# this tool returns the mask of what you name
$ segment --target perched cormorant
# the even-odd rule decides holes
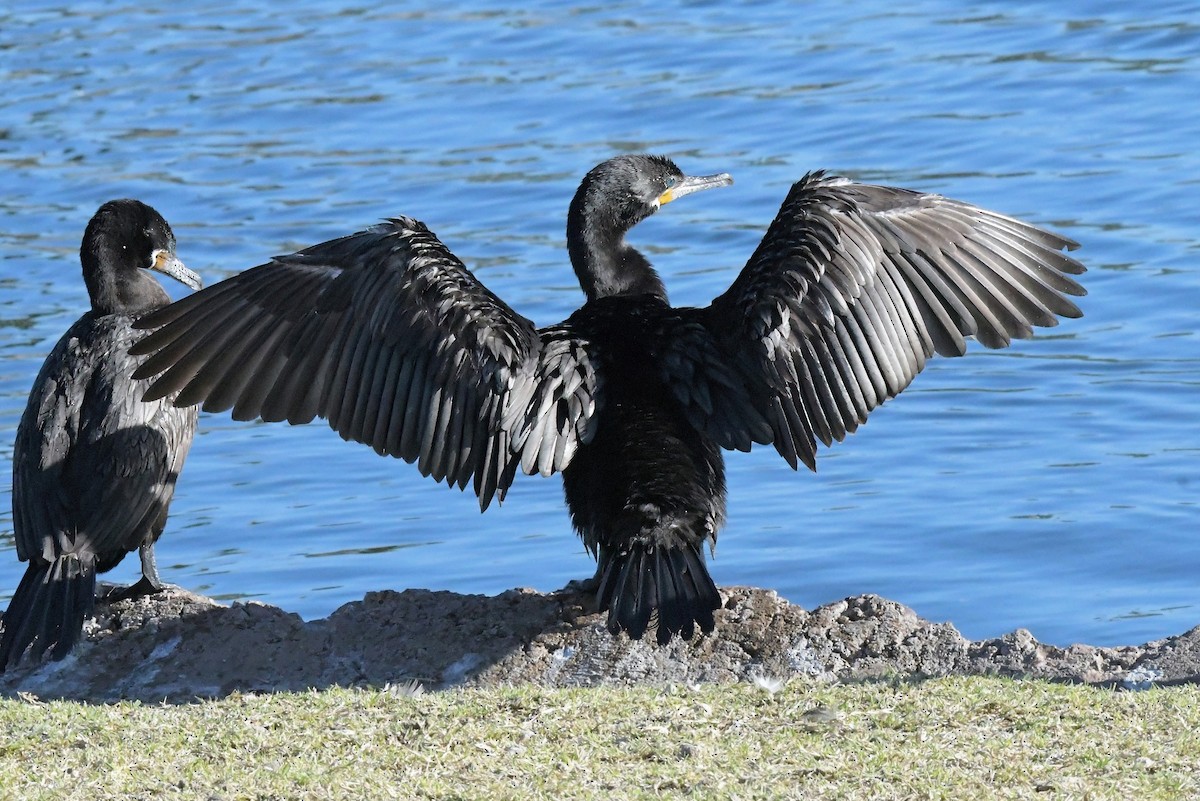
[[[765,236],[729,289],[704,308],[671,308],[662,282],[645,257],[625,242],[626,231],[676,197],[731,183],[730,176],[687,177],[667,158],[630,154],[608,160],[587,173],[569,208],[566,244],[587,303],[563,322],[539,330],[492,293],[419,221],[404,217],[270,261],[142,318],[137,327],[157,328],[134,348],[151,355],[135,376],[160,375],[147,399],[178,393],[177,402],[248,419],[305,423],[322,416],[342,436],[411,462],[424,474],[461,488],[472,482],[482,508],[508,488],[517,470],[545,475],[561,471],[572,522],[597,561],[597,597],[611,628],[639,638],[656,619],[658,641],[712,630],[720,596],[706,568],[703,545],[714,543],[726,509],[722,449],[749,450],[753,443],[772,444],[790,465],[814,467],[816,440],[828,445],[856,429],[870,411],[905,388],[933,354],[963,355],[968,335],[995,349],[1080,312],[1063,294],[1085,294],[1066,274],[1083,273],[1083,265],[1059,252],[1077,243],[1016,220],[944,197],[810,173],[792,187]]]
[[[137,200],[108,201],[91,217],[79,253],[92,308],[63,335],[42,365],[18,428],[13,453],[13,524],[18,557],[30,563],[3,617],[0,638],[0,671],[17,662],[28,646],[36,657],[53,647],[52,658],[62,659],[80,637],[83,621],[94,606],[97,574],[110,570],[135,548],[140,551],[143,577],[118,597],[157,591],[160,587],[152,548],[165,527],[169,503],[197,424],[198,410],[176,408],[167,400],[139,402],[150,383],[131,376],[139,360],[127,353],[136,336],[131,324],[137,315],[170,303],[168,294],[146,270],[157,270],[198,290],[201,279],[176,259],[174,233],[158,212]]]

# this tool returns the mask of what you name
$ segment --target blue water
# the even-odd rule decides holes
[[[814,168],[948,194],[1053,227],[1083,243],[1087,315],[1006,350],[938,361],[853,437],[821,455],[819,475],[792,473],[769,448],[729,457],[730,513],[712,568],[718,583],[767,586],[807,608],[864,591],[884,594],[978,638],[1025,626],[1046,642],[1135,643],[1180,632],[1200,623],[1200,272],[1200,112],[1200,5],[1181,3],[1027,2],[860,2],[519,4],[305,4],[303,12],[265,3],[23,3],[0,14],[0,470],[8,472],[13,433],[34,375],[53,342],[87,306],[76,251],[88,216],[108,197],[136,196],[159,208],[176,229],[182,259],[212,282],[278,254],[403,213],[423,219],[495,291],[540,325],[563,319],[581,300],[562,247],[566,205],[584,171],[617,151],[666,152],[692,173],[732,172],[736,185],[674,204],[638,227],[632,239],[654,259],[678,304],[703,304],[725,288],[753,248],[792,181]],[[321,423],[296,429],[206,416],[181,481],[158,559],[165,579],[223,599],[260,599],[315,618],[373,589],[423,587],[492,594],[517,585],[552,590],[594,567],[568,526],[558,479],[522,478],[503,507],[480,517],[474,499],[421,478],[412,467],[343,442]],[[12,549],[8,498],[0,496],[0,603],[22,573]],[[114,572],[115,579],[136,577],[135,558]]]

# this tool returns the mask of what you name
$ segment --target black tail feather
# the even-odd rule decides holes
[[[678,569],[676,556],[682,552],[676,550],[662,552],[660,557],[654,560],[654,566],[658,588],[658,609],[659,623],[657,635],[660,644],[669,640],[671,633],[678,633],[685,639],[690,639],[694,629],[691,611],[687,606],[687,597],[682,594],[676,580]]]
[[[65,554],[50,563],[30,563],[2,619],[3,629],[0,633],[0,672],[18,663],[28,648],[33,658],[39,658],[52,647],[51,656],[54,660],[62,659],[81,638],[83,620],[93,612],[95,601],[96,570],[94,557]]]
[[[632,638],[639,639],[645,632],[649,623],[652,609],[645,599],[655,594],[653,588],[646,586],[647,582],[653,582],[653,578],[639,564],[644,561],[644,552],[638,551],[621,559],[601,557],[600,578],[597,594],[600,608],[609,610],[608,628],[615,633],[624,628]],[[617,588],[624,589],[618,593]]]
[[[702,632],[711,632],[715,627],[714,610],[721,606],[720,595],[705,566],[701,543],[670,547],[635,544],[625,553],[613,553],[601,548],[597,597],[600,610],[608,610],[608,629],[614,633],[624,630],[634,639],[640,639],[656,617],[656,639],[659,644],[666,644],[676,634],[687,640],[693,636],[697,624]]]

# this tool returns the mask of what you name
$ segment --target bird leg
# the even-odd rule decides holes
[[[598,591],[600,584],[601,571],[598,565],[597,570],[592,577],[577,579],[570,579],[563,588],[563,591],[587,594],[594,594]]]
[[[152,544],[146,544],[139,547],[139,553],[142,569],[142,578],[134,584],[121,588],[115,588],[105,595],[104,600],[109,604],[124,600],[128,600],[159,593],[163,590],[164,586],[159,576]]]

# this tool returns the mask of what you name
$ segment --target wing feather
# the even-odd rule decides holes
[[[1075,242],[1023,222],[958,201],[904,189],[866,185],[814,172],[795,184],[755,252],[729,288],[704,310],[681,310],[702,332],[686,331],[686,345],[667,351],[665,373],[686,387],[676,391],[696,426],[711,433],[725,447],[735,447],[736,431],[757,442],[772,442],[789,464],[815,465],[815,443],[839,441],[865,421],[872,410],[905,389],[933,354],[963,355],[969,336],[994,349],[1081,312],[1067,296],[1086,293],[1070,276],[1084,273],[1084,266],[1061,251],[1078,247]],[[766,421],[769,431],[758,430],[757,422]]]
[[[361,233],[323,243],[242,273],[144,318],[138,327],[154,329],[132,349],[149,355],[138,377],[157,377],[145,396],[154,400],[179,391],[179,405],[198,404],[213,412],[231,409],[235,418],[304,423],[321,416],[343,437],[416,464],[421,473],[464,489],[473,480],[482,507],[507,490],[518,465],[545,475],[562,469],[589,432],[601,393],[586,339],[566,324],[540,332],[482,285],[420,221],[398,217]]]

